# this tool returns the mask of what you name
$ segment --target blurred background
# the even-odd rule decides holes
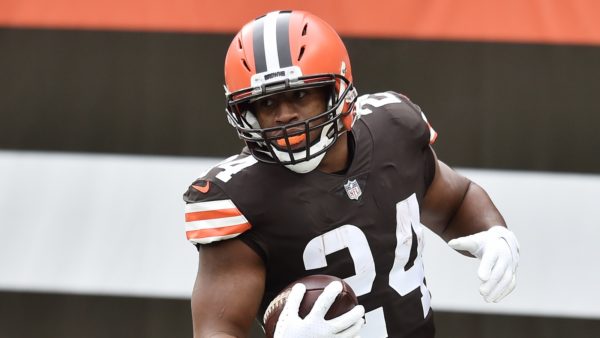
[[[600,96],[600,2],[589,0],[497,0],[302,1],[188,0],[0,0],[0,337],[192,337],[189,300],[197,266],[197,251],[185,241],[182,193],[203,170],[241,149],[241,143],[225,120],[222,71],[225,52],[237,29],[256,16],[275,9],[306,9],[322,17],[341,33],[351,56],[355,84],[361,94],[390,90],[404,93],[421,106],[439,135],[435,148],[439,157],[488,190],[522,244],[518,288],[500,304],[486,304],[478,294],[477,263],[454,252],[428,232],[425,253],[425,267],[440,337],[598,337],[600,333],[600,246]],[[256,327],[252,337],[262,336]]]

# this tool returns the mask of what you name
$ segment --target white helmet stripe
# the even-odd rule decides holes
[[[289,33],[289,26],[291,14],[288,10],[287,11],[272,12],[255,20],[253,31],[253,45],[256,73],[271,72],[277,71],[281,68],[292,67]]]
[[[277,17],[279,16],[279,12],[270,12],[264,19],[264,35],[263,33],[264,41],[265,55],[266,61],[267,71],[274,71],[280,68],[279,62],[279,58],[277,48]]]

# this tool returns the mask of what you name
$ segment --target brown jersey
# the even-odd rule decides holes
[[[280,165],[258,162],[245,151],[215,166],[190,186],[184,197],[186,203],[186,232],[189,240],[198,245],[235,237],[242,240],[262,257],[266,266],[266,287],[259,317],[278,292],[298,278],[313,274],[326,274],[338,276],[350,284],[366,311],[366,324],[360,335],[371,338],[392,337],[433,337],[434,331],[430,306],[430,295],[425,283],[422,259],[423,238],[419,207],[435,172],[434,157],[429,144],[436,137],[419,108],[402,95],[391,92],[361,96],[356,104],[359,118],[354,125],[349,139],[354,146],[351,162],[344,174],[327,174],[317,170],[304,174],[298,174]]]

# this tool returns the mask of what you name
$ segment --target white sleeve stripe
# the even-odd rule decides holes
[[[230,226],[238,225],[248,223],[247,219],[243,216],[236,216],[234,217],[230,217],[214,219],[202,220],[186,222],[186,231],[190,231],[206,229],[219,228]]]
[[[430,144],[433,144],[435,141],[437,137],[437,132],[433,129],[431,125],[428,121],[424,113],[421,110],[421,115],[422,119],[426,122],[430,132]]]
[[[203,211],[208,211],[224,209],[236,208],[233,202],[229,199],[225,200],[220,200],[205,202],[192,203],[186,204],[185,208],[185,212],[187,213]]]

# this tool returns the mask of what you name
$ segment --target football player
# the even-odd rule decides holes
[[[325,22],[312,14],[301,11],[276,11],[257,18],[244,26],[231,43],[225,59],[226,116],[246,145],[239,155],[232,156],[201,175],[185,192],[187,237],[199,249],[199,269],[191,300],[195,337],[243,337],[248,335],[254,317],[260,319],[270,301],[288,284],[301,277],[314,274],[335,275],[347,281],[358,296],[360,305],[334,320],[325,321],[321,310],[302,319],[295,311],[305,289],[294,287],[274,337],[433,337],[435,332],[421,256],[423,245],[423,224],[446,241],[452,248],[481,259],[478,275],[481,280],[480,293],[487,302],[497,302],[513,290],[519,257],[518,241],[484,190],[437,159],[432,147],[436,135],[420,108],[403,95],[391,91],[358,96],[354,86],[351,65],[345,46],[336,32]],[[324,306],[329,305],[341,288],[332,284],[317,302]]]

